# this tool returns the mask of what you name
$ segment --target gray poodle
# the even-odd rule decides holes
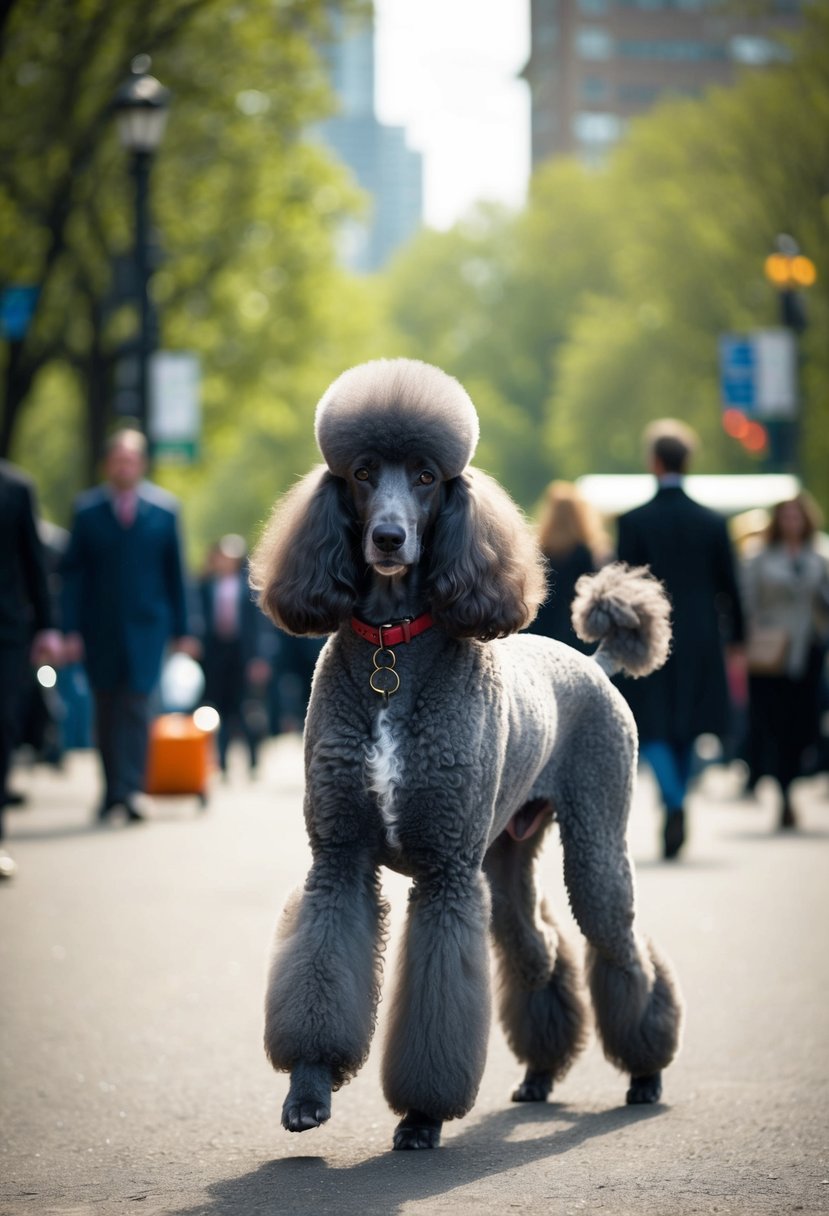
[[[509,1045],[527,1070],[512,1099],[543,1102],[586,1042],[588,1019],[580,969],[545,904],[538,908],[533,867],[546,829],[558,822],[571,908],[587,940],[587,983],[605,1055],[630,1077],[628,1103],[657,1102],[662,1073],[677,1051],[683,1007],[669,964],[634,928],[634,890],[625,837],[637,755],[636,731],[628,707],[607,676],[618,668],[642,676],[665,661],[670,639],[668,600],[648,571],[613,565],[579,584],[573,615],[580,637],[601,643],[592,659],[542,636],[514,635],[532,620],[545,590],[540,558],[531,530],[503,488],[469,463],[479,435],[476,412],[461,384],[440,370],[415,360],[374,361],[345,372],[326,391],[316,411],[316,439],[326,463],[305,476],[279,502],[254,554],[252,581],[264,610],[284,629],[296,635],[331,635],[318,662],[305,731],[306,781],[305,818],[314,860],[303,889],[292,897],[281,918],[267,992],[265,1046],[273,1067],[292,1074],[282,1124],[301,1133],[330,1117],[331,1096],[365,1061],[375,1024],[387,912],[378,873],[384,865],[411,878],[405,938],[390,1014],[383,1064],[383,1093],[401,1120],[394,1132],[395,1149],[437,1147],[442,1121],[466,1115],[475,1101],[485,1061],[490,1019],[489,932],[498,958],[498,1011]]]

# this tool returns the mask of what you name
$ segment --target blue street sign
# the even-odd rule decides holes
[[[720,388],[723,409],[735,408],[750,417],[762,420],[794,418],[798,409],[797,353],[795,336],[788,329],[761,329],[745,335],[726,334],[719,337]]]
[[[753,337],[746,335],[721,335],[719,341],[720,386],[723,408],[736,408],[749,415],[755,407],[755,391],[756,383],[755,368],[756,358]]]
[[[25,336],[35,310],[40,290],[39,286],[19,285],[4,288],[0,293],[0,335],[10,341],[21,341]]]

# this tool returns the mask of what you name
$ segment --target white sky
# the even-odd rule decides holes
[[[518,207],[524,202],[530,162],[529,96],[526,84],[517,77],[529,54],[529,0],[376,0],[376,111],[381,122],[406,127],[409,146],[424,153],[424,218],[427,226],[448,228],[479,199],[494,199]]]

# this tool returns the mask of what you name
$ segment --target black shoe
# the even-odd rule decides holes
[[[108,821],[112,813],[119,804],[117,801],[105,800],[99,807],[95,814],[96,820],[100,823]]]
[[[668,810],[664,828],[663,839],[664,843],[663,856],[666,861],[676,859],[685,842],[685,816],[683,808]]]
[[[138,792],[129,796],[123,800],[123,804],[127,817],[128,823],[138,823],[145,822],[147,818],[147,802],[145,797],[142,793]]]
[[[25,806],[28,802],[28,795],[18,792],[6,790],[2,796],[2,805],[8,807],[19,808]]]
[[[783,803],[779,825],[780,829],[785,830],[795,829],[797,826],[797,820],[792,805],[786,797]]]

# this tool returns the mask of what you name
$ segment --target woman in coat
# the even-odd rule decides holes
[[[801,774],[803,752],[819,740],[819,694],[829,602],[829,559],[817,546],[818,508],[802,493],[794,499],[780,503],[773,510],[761,547],[745,564],[743,572],[744,600],[749,626],[749,691],[748,764],[753,779],[768,774],[777,780],[783,797],[779,825],[783,829],[796,828],[796,818],[790,799],[790,784]],[[760,654],[758,630],[765,631],[766,653]],[[757,652],[753,659],[753,634]]]
[[[538,527],[539,544],[547,560],[547,597],[528,631],[561,641],[585,653],[593,652],[595,647],[580,640],[573,629],[570,617],[576,582],[584,574],[593,573],[609,559],[610,546],[598,513],[571,482],[553,481],[546,489]]]

